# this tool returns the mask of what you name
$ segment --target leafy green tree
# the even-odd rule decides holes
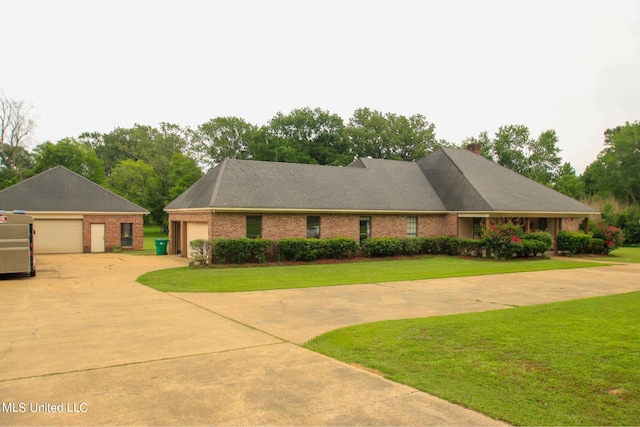
[[[35,162],[33,173],[39,173],[59,165],[63,166],[72,171],[77,173],[94,182],[102,185],[106,179],[102,162],[97,156],[94,150],[89,146],[72,138],[66,138],[59,141],[55,144],[51,142],[46,142],[35,147],[33,154]]]
[[[163,224],[163,208],[166,197],[163,197],[164,187],[161,179],[155,171],[153,167],[142,160],[125,159],[118,163],[112,172],[108,179],[109,187],[117,194],[149,210],[154,221],[159,224]]]
[[[244,119],[236,117],[218,117],[200,125],[194,133],[193,146],[200,162],[210,168],[227,158],[232,159],[247,159],[251,158],[250,146],[255,139],[258,133],[258,127],[245,121]]]
[[[168,199],[166,200],[167,204],[177,197],[199,179],[202,177],[202,172],[194,159],[180,153],[174,153],[171,159],[170,163],[169,182],[170,190]]]
[[[576,175],[576,171],[570,163],[565,162],[560,169],[555,183],[553,187],[555,190],[568,196],[577,199],[583,198],[585,194],[585,186],[584,182],[580,177]]]
[[[171,195],[180,190],[182,185],[194,176],[201,176],[201,171],[194,160],[189,162],[184,158],[190,145],[191,132],[175,124],[161,123],[158,129],[150,126],[136,125],[130,129],[118,128],[106,134],[88,133],[81,135],[81,140],[88,146],[94,147],[96,152],[103,162],[110,186],[118,194],[149,210],[152,218],[161,227],[167,217],[162,208],[171,201]],[[183,173],[184,181],[176,178],[175,173]],[[182,172],[174,172],[173,167],[183,167]],[[140,185],[140,189],[128,188],[127,185]],[[144,197],[139,191],[148,191],[148,197]],[[174,190],[173,185],[178,183],[179,189]],[[178,156],[172,165],[173,157]],[[193,170],[187,171],[187,166]],[[148,175],[153,172],[153,178]]]
[[[270,120],[267,126],[262,128],[252,146],[252,158],[259,160],[328,165],[346,165],[353,160],[345,133],[344,121],[339,116],[320,109],[303,108],[294,110],[287,115],[279,113]]]
[[[558,178],[562,160],[559,154],[560,150],[557,146],[558,140],[555,130],[549,130],[542,133],[537,139],[533,139],[528,128],[522,125],[501,126],[492,139],[487,132],[482,132],[478,138],[467,138],[464,143],[478,143],[481,147],[481,155],[499,164],[545,185],[552,186]]]
[[[104,164],[105,173],[109,176],[114,167],[123,160],[130,159],[143,161],[154,167],[155,171],[164,176],[168,171],[168,164],[174,152],[186,152],[189,138],[189,131],[175,124],[161,123],[159,128],[137,124],[132,128],[117,128],[107,134],[93,133],[86,133],[81,135],[80,140],[91,146]]]
[[[640,122],[636,121],[605,131],[605,148],[600,152],[596,161],[587,167],[583,176],[587,190],[591,194],[612,195],[621,202],[631,204],[638,204],[640,200]]]
[[[438,141],[435,135],[435,125],[428,122],[424,116],[418,114],[408,117],[390,113],[385,114],[368,108],[360,108],[355,111],[347,126],[347,133],[354,157],[368,157],[399,160],[415,160],[423,157],[438,148],[449,144],[442,140]]]
[[[34,166],[34,162],[32,154],[22,147],[12,148],[7,144],[0,146],[0,151],[5,150],[12,150],[11,154],[6,153],[7,157],[11,156],[13,160],[13,168],[10,168],[0,162],[0,189],[6,188],[19,182],[32,174],[31,170]]]

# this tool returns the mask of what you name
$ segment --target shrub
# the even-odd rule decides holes
[[[336,259],[340,259],[354,257],[358,251],[359,245],[355,240],[347,238],[338,237],[327,239],[295,238],[280,239],[276,244],[276,250],[278,254],[278,259],[285,261],[299,261],[297,260],[310,261],[327,258]]]
[[[213,239],[213,257],[219,262],[244,263],[251,262],[266,263],[268,252],[273,249],[273,241],[265,239],[251,239],[247,238],[231,239],[220,239]]]
[[[481,257],[483,253],[484,248],[484,244],[482,240],[472,239],[455,239],[451,238],[449,241],[450,250],[452,250],[453,245],[457,246],[457,254],[460,255],[466,256]]]
[[[282,239],[277,242],[277,246],[278,258],[281,260],[292,261],[296,261],[300,260],[309,261],[320,259],[325,257],[325,253],[324,249],[325,245],[324,241],[319,239],[299,238],[289,238],[285,239]]]
[[[624,234],[621,229],[613,226],[608,226],[603,222],[595,222],[591,228],[594,238],[598,238],[604,240],[604,247],[601,253],[606,254],[620,247],[624,242]]]
[[[410,256],[420,254],[422,250],[422,246],[420,241],[416,238],[407,238],[401,240],[402,249],[401,254]]]
[[[521,240],[523,233],[521,227],[512,223],[507,223],[498,225],[492,225],[489,230],[484,232],[482,240],[487,252],[487,257],[492,256],[501,259],[508,259],[521,252],[522,248]]]
[[[560,231],[558,234],[558,250],[564,252],[572,254],[585,253],[591,237],[590,235],[578,232]]]
[[[337,238],[324,239],[326,244],[325,251],[325,257],[335,259],[350,258],[355,257],[358,252],[359,248],[358,242],[352,239],[344,237],[335,237]]]
[[[586,246],[584,250],[585,253],[594,254],[607,254],[609,251],[606,243],[604,239],[590,237],[587,242]]]
[[[520,241],[522,245],[517,255],[524,257],[528,257],[540,255],[544,254],[546,251],[550,249],[548,244],[543,241],[535,239],[528,239],[524,238]]]
[[[416,239],[421,248],[419,253],[424,254],[439,254],[443,253],[446,246],[448,242],[449,237],[428,237],[426,238],[420,238]]]
[[[524,235],[522,239],[523,248],[521,250],[520,256],[533,256],[542,255],[553,248],[553,239],[550,233],[543,231],[536,231]]]
[[[189,242],[190,250],[191,248],[190,256],[197,262],[201,265],[208,265],[211,259],[212,242],[205,240],[201,239],[197,239]]]
[[[364,254],[369,257],[380,257],[395,256],[401,254],[403,247],[401,239],[389,237],[381,237],[379,238],[373,238],[365,240],[361,245],[361,248]]]

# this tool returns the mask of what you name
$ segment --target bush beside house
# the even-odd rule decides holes
[[[234,239],[195,240],[190,243],[192,257],[200,264],[217,263],[264,263],[268,261],[312,261],[326,259],[341,259],[359,256],[374,257],[390,257],[402,255],[458,255],[504,259],[541,256],[552,248],[553,240],[549,233],[540,231],[524,233],[520,226],[510,223],[493,226],[483,234],[482,239],[466,239],[446,237],[410,238],[400,238],[386,237],[367,239],[360,244],[355,240],[343,237],[323,239],[305,238],[290,238],[278,240],[240,238]],[[614,230],[604,229],[603,232],[611,241],[581,233],[563,232],[559,234],[560,250],[571,253],[581,253],[588,250],[604,252],[618,246],[621,234]]]

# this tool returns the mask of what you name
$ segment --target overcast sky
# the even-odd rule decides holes
[[[106,132],[137,123],[156,126],[163,121],[193,128],[217,116],[237,116],[261,126],[277,113],[303,107],[318,108],[340,115],[347,123],[355,109],[363,107],[405,115],[421,114],[436,126],[437,137],[456,143],[483,131],[496,132],[501,125],[526,124],[535,138],[547,129],[557,130],[562,157],[581,173],[603,147],[603,131],[640,118],[640,0],[535,0],[311,1],[250,0],[246,1],[134,0],[120,1],[0,0],[0,90],[9,98],[27,100],[38,123],[33,142],[56,141],[88,131]]]

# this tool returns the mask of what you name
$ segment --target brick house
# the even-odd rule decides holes
[[[527,231],[539,229],[550,231],[555,237],[560,229],[578,230],[581,224],[599,212],[577,201],[488,160],[468,150],[442,148],[415,162],[362,158],[345,167],[225,159],[166,207],[169,217],[169,253],[188,256],[188,242],[197,239],[259,237],[275,240],[291,237],[347,237],[359,240],[375,237],[416,237],[445,236],[478,239],[483,228],[502,221],[512,221],[522,224]]]
[[[35,230],[34,249],[36,253],[61,253],[110,252],[117,248],[139,250],[143,249],[143,215],[150,213],[145,209],[109,191],[97,184],[61,166],[57,166],[6,189],[0,191],[0,210],[23,210],[33,217]]]

